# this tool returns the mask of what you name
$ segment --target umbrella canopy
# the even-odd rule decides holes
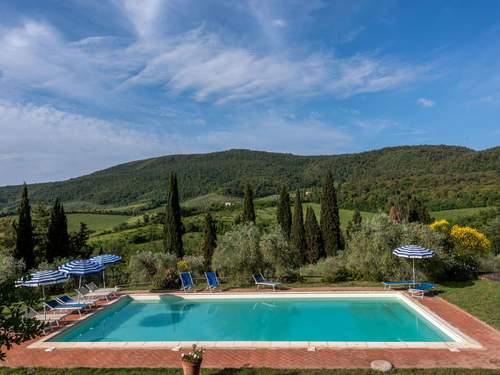
[[[106,266],[106,265],[118,263],[122,261],[122,257],[117,255],[109,254],[102,254],[104,255],[100,255],[90,258],[89,260],[93,261],[102,265]]]
[[[417,245],[404,245],[393,250],[393,254],[399,257],[402,257],[412,259],[413,263],[413,282],[415,285],[415,259],[420,259],[433,257],[435,255],[434,251],[425,248]]]
[[[66,273],[71,276],[79,276],[79,287],[81,287],[81,281],[83,276],[95,274],[103,272],[105,268],[104,266],[96,262],[89,260],[74,260],[59,266],[59,270]]]
[[[51,285],[67,281],[70,276],[66,273],[55,270],[48,270],[46,271],[39,271],[35,272],[30,275],[29,279],[21,279],[16,281],[16,286],[35,287],[42,286],[42,291],[43,301],[45,301],[44,285]],[[44,314],[46,314],[46,307],[44,303]]]
[[[102,265],[106,266],[118,263],[122,261],[122,257],[117,255],[109,254],[102,254],[104,255],[100,255],[90,258],[91,261],[94,261]],[[103,288],[106,288],[105,276],[103,271]]]

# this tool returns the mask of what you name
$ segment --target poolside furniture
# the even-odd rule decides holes
[[[119,291],[119,288],[118,287],[110,288],[99,288],[94,282],[90,282],[92,283],[86,284],[87,289],[88,289],[92,292],[106,292],[110,293],[115,294]]]
[[[208,271],[210,272],[205,272],[205,275],[207,282],[209,290],[212,292],[217,289],[220,288],[220,284],[218,279],[216,273],[212,271]]]
[[[63,296],[55,298],[57,301],[63,304],[68,305],[73,305],[77,306],[82,304],[85,305],[90,308],[92,306],[96,304],[97,300],[98,299],[84,299],[76,300],[67,295],[63,295]]]
[[[194,286],[194,283],[191,275],[190,272],[181,272],[180,275],[181,282],[182,284],[181,291],[183,291],[185,292],[189,290],[193,290]]]
[[[428,292],[432,289],[435,288],[435,284],[431,283],[423,283],[416,285],[408,289],[408,291],[413,298],[415,296],[419,297],[419,295],[422,299],[424,298],[424,294]]]
[[[272,287],[274,292],[275,291],[277,286],[279,290],[282,283],[266,279],[262,274],[263,273],[257,273],[259,274],[254,274],[252,275],[258,290],[260,286],[266,287],[264,286]]]
[[[114,294],[111,292],[93,292],[88,289],[89,288],[83,287],[78,287],[80,288],[74,290],[78,293],[78,300],[82,299],[86,300],[91,299],[104,299],[109,302],[109,298]]]
[[[87,307],[83,304],[79,305],[69,305],[63,304],[55,300],[50,300],[45,302],[44,301],[44,305],[54,312],[59,312],[64,311],[70,313],[76,311],[81,315],[81,310]]]
[[[28,310],[25,314],[25,318],[35,319],[41,322],[45,323],[45,325],[42,329],[43,333],[46,334],[45,326],[52,328],[52,324],[55,324],[58,328],[60,325],[60,321],[65,318],[69,314],[63,313],[49,313],[51,314],[44,313],[40,313],[28,306]]]
[[[383,281],[382,283],[384,287],[384,289],[391,289],[392,287],[396,287],[401,286],[399,287],[404,287],[408,286],[409,287],[413,285],[418,285],[418,283],[415,283],[411,280],[402,280],[398,281]]]

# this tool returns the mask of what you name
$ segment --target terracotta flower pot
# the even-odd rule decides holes
[[[200,374],[201,362],[196,364],[188,361],[182,360],[182,364],[184,375],[198,375]]]

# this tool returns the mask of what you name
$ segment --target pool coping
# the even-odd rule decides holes
[[[312,351],[322,349],[446,349],[452,351],[463,349],[484,349],[481,344],[465,334],[416,300],[401,291],[362,291],[288,292],[284,291],[275,293],[241,292],[219,293],[151,293],[123,295],[95,312],[88,314],[35,342],[29,345],[27,349],[170,349],[175,351],[191,347],[195,345],[208,349],[306,349]],[[128,342],[53,342],[49,340],[82,322],[104,311],[111,306],[127,297],[137,300],[149,301],[158,300],[163,296],[168,295],[194,300],[259,298],[261,299],[302,298],[367,298],[396,297],[422,317],[453,340],[449,342],[382,342],[296,341],[160,341]]]

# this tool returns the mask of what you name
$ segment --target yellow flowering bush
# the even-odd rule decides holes
[[[463,227],[458,225],[454,225],[451,229],[450,233],[450,237],[454,245],[458,248],[464,251],[469,252],[475,252],[484,253],[489,251],[491,247],[491,243],[484,234],[471,227]]]
[[[447,234],[450,230],[450,225],[448,221],[443,219],[439,220],[436,220],[432,223],[429,226],[430,229],[436,231]]]
[[[186,272],[190,270],[190,268],[189,263],[185,260],[183,259],[177,262],[177,270],[180,272]]]

